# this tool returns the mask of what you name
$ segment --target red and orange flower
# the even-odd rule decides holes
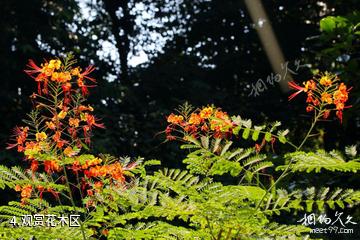
[[[187,134],[192,135],[195,139],[203,135],[212,135],[218,138],[222,138],[231,136],[232,130],[236,125],[232,121],[227,113],[215,108],[211,106],[207,106],[196,110],[187,116],[183,115],[176,115],[172,112],[167,118],[168,125],[165,131],[168,140],[174,140],[179,138],[172,134],[179,131],[176,129],[179,128]]]
[[[325,119],[327,119],[332,111],[336,111],[336,115],[341,123],[343,118],[343,110],[352,106],[346,106],[346,102],[348,101],[348,92],[350,91],[344,83],[340,81],[339,77],[337,75],[327,72],[317,75],[312,79],[303,83],[304,87],[298,85],[293,81],[289,83],[289,87],[298,91],[289,96],[289,100],[293,99],[296,96],[300,93],[303,92],[307,93],[306,103],[309,103],[305,110],[308,112],[314,111]]]

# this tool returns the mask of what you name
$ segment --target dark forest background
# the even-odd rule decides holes
[[[35,83],[22,72],[30,58],[38,62],[56,56],[61,56],[72,51],[83,67],[93,63],[96,67],[95,75],[99,87],[92,89],[89,101],[96,107],[96,114],[106,125],[106,130],[96,130],[93,142],[94,152],[104,152],[119,156],[142,156],[148,159],[160,159],[165,166],[177,166],[182,158],[177,144],[163,144],[165,137],[161,133],[166,127],[166,115],[179,105],[187,101],[197,107],[213,103],[231,114],[239,114],[245,118],[251,118],[258,122],[282,121],[285,128],[291,129],[291,136],[296,143],[303,137],[304,129],[311,121],[305,111],[304,99],[299,98],[289,103],[287,99],[288,92],[281,90],[279,83],[267,84],[267,89],[256,96],[251,96],[252,86],[260,79],[265,80],[273,71],[256,30],[262,25],[251,19],[244,1],[240,0],[168,0],[164,1],[146,0],[141,1],[135,0],[124,1],[116,0],[70,0],[56,1],[34,0],[24,1],[0,0],[0,76],[1,80],[0,95],[0,161],[8,167],[23,162],[15,152],[5,150],[13,127],[20,124],[32,105],[28,98],[35,89]],[[292,77],[300,83],[310,78],[314,69],[334,71],[350,86],[354,86],[350,100],[353,107],[345,111],[343,125],[336,121],[328,121],[319,125],[318,130],[323,133],[308,143],[308,147],[317,147],[329,150],[336,148],[343,150],[345,146],[358,143],[360,123],[359,108],[359,74],[360,47],[358,35],[352,35],[345,26],[336,33],[320,31],[319,21],[326,16],[343,16],[349,23],[360,22],[359,0],[324,0],[320,1],[300,0],[263,0],[262,4],[268,16],[264,24],[271,24],[289,68],[294,70],[299,62],[301,66]],[[147,60],[137,65],[130,62],[132,57],[141,53],[147,54]],[[343,183],[349,187],[356,187],[356,179],[348,179]],[[325,178],[319,183],[326,185],[329,180]],[[109,44],[113,46],[110,51],[103,48]]]

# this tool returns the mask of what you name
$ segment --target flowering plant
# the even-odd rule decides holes
[[[30,59],[26,72],[38,85],[37,93],[33,93],[31,97],[34,107],[24,125],[16,127],[14,131],[14,142],[8,145],[8,149],[15,148],[24,155],[28,166],[24,173],[17,168],[10,169],[0,166],[0,186],[7,185],[20,193],[21,199],[19,207],[30,210],[35,202],[46,202],[45,198],[55,199],[59,204],[54,207],[48,207],[41,211],[56,213],[67,211],[76,212],[82,219],[80,223],[82,239],[100,238],[105,236],[111,239],[142,239],[146,235],[148,239],[174,237],[189,239],[200,237],[207,239],[222,239],[225,232],[228,239],[243,236],[285,236],[289,234],[296,237],[309,230],[303,226],[291,226],[290,231],[280,231],[275,228],[284,229],[272,219],[275,229],[268,228],[267,224],[273,212],[277,214],[283,210],[302,210],[305,201],[307,210],[311,211],[314,204],[321,208],[334,206],[324,200],[311,197],[312,188],[288,193],[276,188],[277,183],[292,171],[304,168],[304,163],[298,159],[308,158],[307,162],[324,157],[321,152],[304,154],[300,150],[319,118],[328,118],[331,111],[335,111],[338,118],[342,121],[342,112],[348,99],[349,89],[334,75],[327,73],[306,82],[303,88],[291,81],[290,86],[298,90],[290,99],[302,92],[307,92],[308,112],[315,112],[315,118],[308,133],[299,146],[290,142],[287,136],[290,130],[278,130],[280,122],[267,125],[254,126],[251,120],[233,116],[212,105],[196,109],[186,104],[176,113],[171,113],[167,118],[168,125],[165,131],[167,140],[179,140],[186,143],[182,147],[191,150],[183,161],[189,171],[183,171],[179,169],[166,169],[147,175],[144,166],[159,164],[156,160],[148,161],[140,165],[140,161],[132,161],[128,158],[117,159],[108,155],[95,156],[83,153],[91,147],[92,129],[105,127],[94,114],[94,108],[85,102],[89,92],[88,87],[95,87],[96,80],[89,75],[96,69],[92,65],[83,70],[78,66],[73,58],[70,56],[64,59],[52,59],[38,66]],[[275,170],[285,169],[276,180],[266,171],[275,165],[266,155],[260,152],[267,143],[271,143],[273,149],[276,141],[293,146],[296,152],[284,155],[291,160],[284,166],[278,166]],[[343,171],[360,169],[359,164],[354,160],[347,162],[336,159],[336,165],[330,160],[330,166],[323,165],[327,169]],[[358,191],[351,192],[345,191],[327,197],[337,202],[359,202]],[[255,147],[231,149],[231,144],[240,138],[256,141]],[[224,184],[212,177],[226,174],[233,178],[238,178],[238,185]],[[0,234],[7,232],[22,236],[24,227],[14,228],[0,227]],[[32,236],[49,236],[48,228],[37,228],[38,234],[28,233]],[[14,213],[12,206],[0,208],[0,213]],[[318,196],[327,196],[328,190],[319,191]],[[305,165],[305,169],[313,169],[313,161],[310,166]],[[178,225],[180,219],[185,227]]]
[[[272,201],[274,201],[275,214],[279,215],[282,210],[289,212],[294,208],[296,213],[300,211],[310,212],[316,207],[318,212],[325,213],[327,207],[335,210],[334,199],[340,194],[342,199],[347,197],[340,192],[352,192],[349,208],[358,201],[359,191],[347,190],[339,190],[333,194],[327,187],[317,191],[315,186],[304,190],[294,190],[293,186],[298,187],[295,179],[291,187],[283,189],[277,188],[280,181],[290,174],[300,172],[320,172],[321,168],[333,172],[360,171],[359,159],[353,159],[356,155],[356,147],[347,148],[346,152],[351,158],[347,162],[339,151],[334,150],[329,153],[320,149],[308,152],[302,151],[303,145],[311,135],[315,125],[322,119],[328,119],[332,111],[342,123],[344,109],[351,107],[347,105],[349,89],[335,74],[326,72],[315,76],[300,86],[293,81],[289,83],[289,87],[298,90],[290,96],[289,101],[304,91],[307,95],[307,112],[314,112],[314,118],[308,131],[299,144],[292,143],[287,136],[288,130],[278,130],[275,134],[275,129],[280,126],[280,121],[268,126],[253,126],[251,120],[245,120],[238,116],[231,116],[215,106],[207,106],[193,110],[187,103],[166,117],[167,125],[165,132],[167,141],[177,140],[183,143],[182,148],[190,151],[183,161],[190,173],[199,175],[203,178],[213,181],[212,176],[229,174],[231,181],[225,181],[227,187],[231,187],[232,194],[227,193],[211,203],[211,210],[207,210],[206,222],[213,239],[222,239],[222,233],[228,231],[226,235],[230,240],[247,234],[237,234],[242,230],[232,231],[234,228],[238,228],[249,223],[254,216],[272,214]],[[250,213],[245,218],[244,223],[240,224],[234,223],[242,217],[239,217],[229,220],[233,216],[244,209],[243,205],[229,204],[235,197],[237,188],[243,195],[254,197],[255,200],[247,205]],[[269,155],[260,152],[266,143],[270,141],[274,152],[274,144],[277,140],[281,143],[290,145],[294,151]],[[239,148],[233,147],[234,142],[239,143],[239,137],[256,142],[254,147],[247,148],[243,146]],[[215,207],[223,198],[226,206],[241,206],[240,209],[232,210],[223,206],[216,209]],[[273,171],[267,170],[279,163],[283,161],[283,165],[277,166],[274,171],[282,171],[276,179]],[[214,188],[215,194],[221,196],[221,190]],[[310,231],[302,228],[296,235],[300,232],[308,233]],[[302,194],[307,195],[306,200],[302,200]],[[340,202],[339,207],[344,209],[345,205]],[[266,224],[260,231],[265,231],[268,225]],[[225,221],[218,216],[227,216]],[[234,179],[238,185],[231,185]],[[209,199],[209,192],[205,199]],[[228,209],[230,213],[224,214]],[[287,236],[292,235],[288,231]],[[260,191],[255,193],[255,189]]]
[[[338,76],[329,72],[325,72],[315,76],[310,80],[303,83],[304,86],[302,87],[298,85],[293,81],[288,84],[292,89],[299,90],[288,97],[290,101],[300,93],[304,91],[307,95],[306,103],[309,105],[305,108],[307,112],[314,112],[316,118],[324,117],[322,118],[327,119],[332,111],[336,111],[336,115],[341,123],[343,118],[343,110],[352,106],[344,106],[348,100],[348,92],[352,89],[350,88],[348,89],[346,85],[342,81],[341,83]]]
[[[280,122],[276,122],[268,126],[264,125],[257,126],[253,126],[251,119],[243,119],[238,115],[231,116],[220,108],[216,108],[215,106],[208,106],[193,110],[191,106],[184,104],[176,115],[174,112],[167,116],[167,121],[168,125],[165,130],[166,137],[168,141],[177,140],[188,142],[206,137],[229,141],[235,138],[240,137],[247,140],[251,135],[252,140],[257,141],[261,136],[261,142],[255,144],[255,148],[258,153],[269,141],[273,148],[276,141],[278,140],[282,143],[288,142],[290,145],[295,146],[285,138],[289,131],[287,130],[278,130],[276,134],[275,131],[281,124]]]
[[[104,155],[96,156],[89,154],[80,154],[84,150],[89,150],[93,128],[106,128],[93,114],[94,108],[85,102],[89,93],[88,88],[95,86],[96,80],[89,76],[95,69],[94,65],[82,70],[78,65],[71,55],[64,59],[52,59],[43,63],[39,66],[32,60],[29,61],[28,68],[24,71],[34,79],[38,86],[37,92],[30,95],[34,108],[29,115],[29,119],[24,121],[26,125],[15,127],[14,132],[14,142],[9,144],[7,149],[15,148],[24,155],[29,167],[25,172],[31,176],[32,181],[18,180],[13,181],[15,191],[20,192],[22,205],[29,204],[31,199],[43,198],[45,193],[50,193],[60,204],[69,201],[74,207],[83,206],[89,209],[96,206],[97,202],[96,194],[101,193],[103,189],[110,187],[114,189],[125,189],[128,181],[130,181],[132,174],[129,172],[137,167],[138,162],[126,161]]]
[[[85,102],[89,93],[88,88],[95,86],[96,80],[89,76],[96,68],[89,66],[83,72],[71,56],[64,59],[53,59],[38,66],[30,59],[26,72],[38,83],[38,91],[30,96],[35,106],[24,126],[15,127],[14,142],[9,144],[8,148],[15,148],[25,156],[28,166],[24,172],[16,167],[10,169],[0,165],[0,187],[8,186],[21,193],[21,201],[0,207],[1,219],[8,219],[9,214],[14,215],[25,212],[42,213],[76,212],[81,218],[81,233],[74,234],[71,228],[58,227],[54,229],[36,226],[35,231],[31,232],[24,226],[9,227],[9,221],[4,221],[0,227],[0,234],[20,237],[27,236],[47,239],[65,233],[69,236],[61,239],[98,239],[104,237],[111,239],[158,239],[166,238],[193,239],[237,239],[241,237],[267,236],[296,237],[308,233],[309,229],[301,225],[280,225],[270,216],[284,211],[310,211],[316,206],[320,211],[327,207],[333,208],[335,202],[342,206],[346,203],[360,203],[359,191],[338,190],[332,195],[327,188],[318,191],[315,198],[313,188],[288,192],[276,188],[277,184],[285,175],[304,169],[311,172],[314,168],[313,161],[326,158],[331,163],[320,166],[333,171],[360,171],[360,165],[356,159],[346,162],[320,152],[306,153],[299,151],[320,117],[326,117],[326,111],[332,111],[331,104],[335,104],[337,116],[341,116],[347,100],[347,88],[330,77],[331,82],[319,79],[320,88],[315,79],[305,83],[303,87],[290,83],[297,91],[308,93],[309,103],[315,113],[315,118],[309,131],[302,143],[298,146],[290,142],[287,136],[289,130],[277,130],[281,122],[253,127],[252,121],[238,116],[231,116],[213,105],[195,109],[186,104],[176,113],[171,113],[167,118],[168,125],[165,131],[167,140],[179,140],[186,143],[181,147],[190,150],[183,162],[188,170],[166,168],[147,175],[144,166],[156,165],[160,162],[152,159],[140,165],[140,161],[133,161],[129,158],[117,158],[106,155],[95,156],[83,153],[91,147],[91,137],[93,128],[105,128],[94,115],[94,108]],[[273,174],[266,171],[276,164],[267,155],[260,152],[267,142],[273,144],[278,141],[295,147],[295,152],[284,155],[286,166],[278,166],[275,171],[285,169],[275,182]],[[245,149],[230,146],[240,138],[256,141],[255,147]],[[218,177],[227,174],[226,179],[235,179],[239,184],[231,184]],[[51,207],[44,198],[58,201],[57,206]]]
[[[230,116],[219,108],[215,108],[212,106],[208,106],[194,111],[189,114],[183,114],[177,115],[172,113],[167,117],[167,121],[170,125],[166,128],[167,140],[175,140],[176,136],[171,134],[176,126],[180,127],[183,131],[191,135],[195,138],[197,138],[202,134],[207,134],[212,135],[216,138],[223,138],[230,137],[233,133],[233,129],[237,124],[231,120]]]
[[[188,141],[191,139],[197,139],[203,136],[209,136],[220,139],[225,139],[229,140],[240,135],[246,140],[251,133],[254,141],[258,140],[260,134],[264,134],[261,143],[255,143],[256,151],[260,151],[266,142],[272,142],[272,147],[277,139],[281,142],[291,144],[297,151],[301,148],[308,138],[317,122],[321,119],[327,119],[332,111],[335,111],[338,118],[342,123],[343,115],[343,110],[352,106],[345,106],[348,99],[348,93],[351,89],[346,86],[335,74],[326,72],[315,76],[310,80],[303,83],[303,87],[298,85],[294,81],[289,82],[289,86],[298,91],[289,96],[289,101],[304,91],[307,95],[306,103],[309,105],[305,108],[307,112],[314,112],[314,119],[310,128],[307,134],[299,146],[289,141],[286,137],[288,130],[280,131],[275,134],[273,133],[276,128],[281,125],[279,121],[266,129],[266,126],[254,126],[253,129],[251,120],[244,120],[239,116],[230,116],[219,108],[212,106],[207,106],[200,109],[193,110],[188,105],[184,105],[177,114],[171,113],[167,118],[168,125],[165,130],[167,140],[175,140]]]

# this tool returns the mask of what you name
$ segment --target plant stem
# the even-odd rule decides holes
[[[310,128],[305,137],[299,146],[298,146],[296,150],[298,151],[305,143],[312,131],[316,124],[318,120],[321,115],[321,111],[319,111],[319,114],[315,115],[314,120],[312,123],[312,124]]]
[[[213,229],[212,228],[209,220],[207,216],[205,216],[205,218],[209,227],[210,233],[212,237],[212,239],[216,240],[216,238],[213,233]]]
[[[257,205],[255,211],[259,209],[261,204],[264,200],[267,194],[284,178],[293,162],[293,159],[291,159],[287,166],[280,176],[279,177],[267,190]],[[315,114],[314,120],[312,123],[310,128],[305,137],[301,143],[297,148],[296,146],[296,151],[300,150],[308,138],[316,124],[321,115],[321,107],[320,110],[317,114]]]
[[[72,193],[71,186],[70,188],[69,179],[66,170],[65,166],[64,165],[63,170],[64,174],[67,188],[68,188],[70,200],[72,205],[73,205],[74,209],[79,216],[80,216],[79,212],[77,211],[76,207]],[[59,85],[56,85],[56,89],[54,91],[54,112],[56,115],[56,110],[58,102],[58,98],[60,94],[60,89]],[[80,219],[80,225],[83,239],[85,240],[87,239],[82,221]],[[56,126],[58,130],[59,128],[59,121],[57,118],[56,122]]]
[[[288,170],[289,170],[291,165],[293,161],[292,159],[291,159],[286,168],[275,182],[270,186],[262,197],[258,204],[257,205],[255,211],[259,209],[261,204],[264,200],[266,196],[277,184],[277,183],[281,181],[286,174]]]
[[[78,210],[77,212],[76,207],[76,206],[73,198],[71,188],[70,186],[68,177],[65,167],[63,168],[64,172],[64,175],[66,180],[66,184],[68,188],[70,199],[71,202],[74,208],[74,209],[79,216]],[[85,240],[87,239],[85,233],[83,224],[81,220],[80,221],[80,225],[83,238]]]

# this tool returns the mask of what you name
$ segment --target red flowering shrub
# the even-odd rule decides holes
[[[25,121],[26,125],[14,128],[15,142],[8,145],[8,149],[16,147],[18,152],[22,152],[29,163],[28,171],[35,173],[42,172],[56,176],[54,183],[77,187],[68,189],[71,198],[75,191],[79,191],[82,198],[93,195],[93,191],[99,191],[103,186],[102,180],[106,179],[111,184],[121,186],[126,182],[124,166],[117,161],[108,162],[104,159],[89,154],[80,155],[81,150],[90,146],[91,133],[94,128],[105,128],[93,114],[93,107],[84,103],[89,92],[87,87],[94,87],[95,79],[89,76],[96,67],[90,66],[83,70],[78,66],[74,66],[76,62],[71,57],[63,60],[53,59],[38,66],[31,59],[25,72],[37,82],[38,86],[37,92],[30,95],[34,105],[34,109],[30,115],[30,119]],[[29,184],[23,185],[19,184],[15,186],[15,190],[21,192],[21,202],[26,203],[33,195],[42,197],[44,192],[49,192],[58,199],[59,193],[50,186],[45,186],[44,184],[34,185]],[[76,175],[77,183],[69,183],[69,174]],[[87,205],[94,205],[94,201],[88,200]],[[134,168],[136,164],[132,164],[127,170]]]
[[[252,122],[237,116],[230,116],[219,108],[208,106],[196,109],[186,104],[176,113],[171,113],[167,118],[168,125],[165,131],[167,140],[179,140],[186,143],[183,148],[190,151],[183,161],[187,169],[165,169],[147,174],[144,166],[160,164],[156,159],[140,164],[127,158],[119,159],[106,155],[81,154],[90,148],[92,129],[105,127],[95,116],[93,107],[85,103],[89,87],[94,87],[95,80],[88,75],[96,69],[91,65],[83,71],[71,57],[63,60],[53,59],[38,66],[30,59],[26,72],[38,83],[38,91],[30,96],[35,106],[24,126],[15,127],[14,141],[7,148],[15,148],[25,156],[28,166],[25,173],[15,167],[10,169],[0,165],[0,187],[8,186],[20,193],[21,203],[13,202],[1,207],[2,219],[10,219],[6,214],[18,215],[18,209],[11,206],[16,204],[26,212],[38,214],[76,212],[79,217],[81,236],[72,233],[73,229],[62,226],[55,228],[36,226],[34,233],[29,231],[28,225],[8,226],[13,222],[5,221],[0,230],[0,235],[21,237],[47,239],[53,236],[59,237],[57,231],[65,232],[77,239],[161,239],[165,238],[194,239],[222,239],[225,233],[227,239],[269,236],[274,237],[301,236],[310,230],[302,225],[280,225],[270,216],[275,213],[305,210],[309,212],[316,204],[321,211],[326,204],[332,209],[335,204],[324,201],[329,190],[323,189],[316,194],[320,199],[314,198],[314,187],[301,191],[276,189],[277,183],[287,175],[303,168],[313,171],[316,159],[330,158],[330,167],[322,162],[321,168],[345,171],[360,169],[360,164],[354,160],[347,162],[337,158],[334,165],[332,155],[326,156],[324,152],[306,153],[299,151],[321,117],[328,118],[332,110],[342,121],[342,112],[348,99],[348,89],[336,76],[326,73],[306,82],[302,88],[291,81],[290,86],[298,90],[290,99],[302,92],[307,92],[307,112],[314,112],[314,119],[308,133],[298,146],[287,139],[288,130],[276,130],[281,124],[277,122],[267,125],[253,126]],[[267,142],[273,144],[277,141],[292,145],[296,152],[284,154],[284,166],[277,166],[274,171],[285,169],[276,180],[273,173],[267,170],[277,164],[265,154],[258,154]],[[327,197],[343,208],[345,203],[359,203],[359,191],[344,190],[342,194],[336,189],[336,195]],[[239,138],[252,139],[256,145],[247,149],[231,146]],[[49,204],[38,208],[48,196],[58,201],[54,207]],[[224,175],[238,184],[230,184],[217,177]],[[279,229],[268,228],[271,224]]]
[[[345,106],[348,99],[348,92],[351,90],[334,74],[326,72],[315,76],[310,80],[303,83],[303,87],[298,85],[293,81],[288,83],[290,87],[298,91],[289,96],[289,101],[302,92],[306,92],[307,96],[306,103],[307,103],[306,112],[314,112],[314,118],[308,133],[298,147],[286,139],[285,136],[289,130],[280,131],[276,134],[272,134],[276,127],[280,126],[279,122],[266,129],[265,126],[252,126],[251,120],[244,120],[239,116],[230,116],[219,108],[213,106],[209,106],[194,110],[185,107],[176,114],[172,112],[167,118],[168,127],[165,130],[167,140],[178,140],[188,142],[192,139],[198,139],[204,136],[230,140],[231,138],[240,136],[246,139],[251,135],[254,141],[258,140],[260,132],[263,136],[261,143],[256,143],[255,148],[258,153],[263,148],[266,142],[272,142],[272,147],[277,139],[283,143],[287,142],[297,150],[301,148],[309,136],[315,125],[320,118],[327,119],[332,111],[335,111],[338,118],[342,123],[343,110],[352,106]]]

